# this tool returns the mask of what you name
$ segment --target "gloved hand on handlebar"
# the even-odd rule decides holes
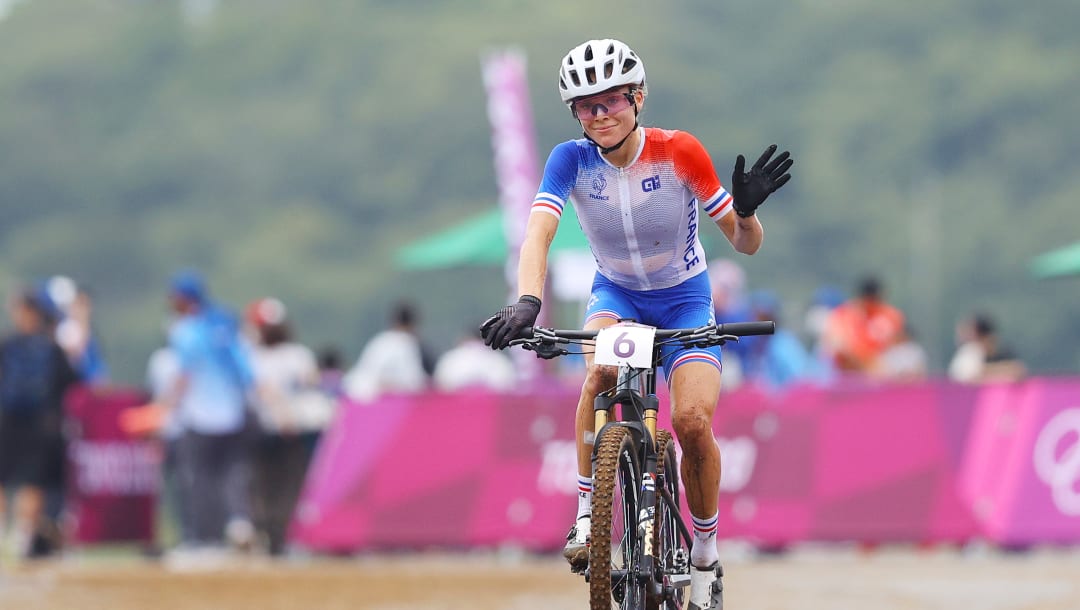
[[[482,324],[481,329],[485,344],[497,350],[503,349],[509,346],[510,341],[516,338],[526,328],[533,326],[540,312],[541,300],[533,295],[522,295],[517,303],[504,307]]]
[[[753,216],[758,208],[771,193],[779,189],[792,177],[786,173],[793,163],[788,151],[784,151],[770,162],[770,158],[778,147],[774,144],[769,146],[748,172],[744,172],[745,159],[742,154],[738,155],[733,173],[730,191],[733,197],[733,206],[737,214],[743,218]]]

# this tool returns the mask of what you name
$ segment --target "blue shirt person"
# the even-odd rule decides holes
[[[232,312],[210,300],[201,275],[193,271],[182,271],[174,276],[170,285],[170,301],[177,318],[169,333],[169,345],[177,359],[179,371],[172,392],[163,399],[166,409],[174,410],[177,422],[183,430],[178,449],[178,466],[186,483],[181,495],[192,521],[189,544],[216,544],[223,538],[238,548],[250,548],[255,535],[248,492],[251,474],[248,435],[248,397],[254,383],[249,350],[241,339],[238,320]]]
[[[809,379],[811,370],[811,359],[808,351],[796,335],[780,325],[780,305],[776,295],[767,291],[756,291],[751,296],[750,301],[753,320],[772,320],[778,324],[775,333],[770,336],[745,337],[741,339],[744,360],[743,365],[745,379],[771,390],[782,389],[792,384]]]

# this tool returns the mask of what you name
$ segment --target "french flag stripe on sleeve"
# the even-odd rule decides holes
[[[723,188],[712,198],[710,203],[704,207],[704,210],[709,217],[715,219],[719,217],[728,210],[733,200],[732,195]]]
[[[553,215],[557,218],[561,218],[564,204],[563,200],[549,193],[542,192],[537,194],[532,206],[532,211],[538,211],[548,213]]]

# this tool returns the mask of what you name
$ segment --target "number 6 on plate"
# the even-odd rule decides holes
[[[653,347],[656,329],[653,327],[634,323],[622,322],[600,330],[597,334],[594,359],[596,364],[616,366],[626,365],[636,368],[651,368]]]

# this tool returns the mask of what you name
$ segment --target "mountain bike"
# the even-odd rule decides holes
[[[685,606],[690,582],[690,557],[691,535],[680,510],[679,473],[675,442],[669,430],[657,430],[656,420],[659,404],[655,391],[655,371],[660,362],[660,347],[676,344],[686,347],[711,347],[738,340],[740,336],[773,334],[775,326],[772,321],[713,324],[693,329],[657,329],[627,320],[598,331],[560,330],[538,327],[527,329],[522,337],[511,342],[548,359],[575,352],[561,346],[573,344],[593,347],[596,364],[618,366],[617,385],[597,396],[594,406],[596,435],[592,454],[593,492],[589,561],[584,576],[590,587],[590,610],[680,610]]]

